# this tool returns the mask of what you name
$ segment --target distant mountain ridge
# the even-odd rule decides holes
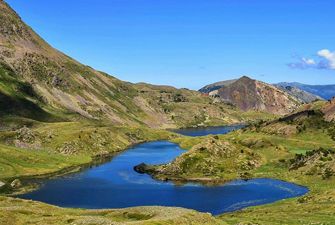
[[[303,103],[310,103],[314,101],[320,100],[324,100],[323,98],[319,96],[308,92],[297,87],[289,85],[274,85],[276,86],[282,90],[297,98],[298,99]]]
[[[296,82],[282,82],[275,85],[282,86],[288,86],[295,87],[310,93],[321,97],[324,99],[329,100],[335,97],[335,84],[327,85],[311,85],[303,84]]]

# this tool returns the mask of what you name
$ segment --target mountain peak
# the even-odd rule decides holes
[[[251,110],[268,112],[271,113],[282,115],[289,113],[296,109],[301,103],[297,99],[285,92],[272,85],[259,81],[252,79],[247,76],[243,76],[232,83],[217,90],[217,95],[223,102],[228,102],[245,111]]]
[[[25,25],[19,16],[15,11],[13,11],[7,3],[3,1],[0,1],[0,11],[1,9],[0,20],[1,24],[0,29],[0,34],[2,37],[2,39],[6,39],[11,42],[16,41],[18,41],[18,39],[28,39],[32,36],[32,31],[29,27]]]
[[[243,80],[252,81],[253,79],[248,76],[244,75],[237,80]]]

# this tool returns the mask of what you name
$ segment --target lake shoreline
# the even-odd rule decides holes
[[[17,197],[24,199],[30,199],[61,207],[70,208],[105,209],[109,209],[126,208],[135,206],[154,205],[181,207],[192,209],[202,212],[209,212],[214,215],[220,215],[224,213],[239,210],[246,207],[271,203],[282,200],[305,195],[309,190],[305,187],[281,180],[265,178],[246,180],[237,179],[227,180],[208,178],[204,179],[190,178],[187,184],[181,182],[181,179],[169,180],[162,182],[149,176],[137,175],[132,166],[142,160],[155,163],[157,159],[164,163],[169,162],[176,157],[181,154],[183,150],[176,144],[168,141],[154,141],[139,145],[114,158],[111,162],[76,175],[62,178],[46,182],[42,189],[23,195]],[[201,199],[206,199],[209,193],[214,194],[214,202],[203,207]],[[221,206],[216,205],[218,202],[226,202]],[[88,189],[91,194],[84,194]],[[163,196],[168,196],[173,195],[167,199]],[[241,203],[244,203],[240,206],[234,206]],[[192,193],[197,193],[195,198]],[[249,202],[245,205],[244,201]],[[74,197],[71,193],[75,193]]]
[[[42,180],[54,179],[68,175],[78,173],[87,169],[92,168],[96,166],[102,165],[108,162],[118,155],[138,145],[155,141],[160,141],[160,139],[155,140],[141,141],[131,144],[124,148],[118,151],[107,154],[94,156],[91,157],[91,161],[86,163],[75,165],[70,166],[51,172],[43,174],[30,175],[24,176],[18,176],[7,178],[2,180],[5,184],[0,190],[0,195],[8,196],[11,197],[15,197],[16,195],[28,193],[32,191],[37,190],[40,186],[39,182]],[[16,180],[19,180],[22,184],[19,188],[15,189],[11,187],[10,183]]]
[[[135,143],[133,143],[118,151],[107,154],[94,156],[91,157],[91,161],[86,163],[81,164],[73,165],[51,172],[43,174],[39,174],[22,176],[16,176],[7,178],[0,180],[6,184],[0,189],[0,194],[7,196],[14,196],[20,194],[24,194],[36,190],[41,186],[38,183],[39,180],[46,179],[53,179],[67,175],[77,173],[94,166],[98,166],[108,162],[109,161],[119,154],[140,144],[156,141],[171,141],[176,138],[171,138],[169,139],[164,139],[144,140],[146,141],[141,140]],[[247,123],[240,123],[236,124],[231,124],[214,126],[182,127],[175,129],[167,129],[166,131],[179,135],[186,136],[176,132],[177,130],[197,128],[201,129],[205,129],[241,126],[247,126]],[[20,188],[13,189],[10,184],[15,180],[19,180],[21,184]],[[180,146],[178,142],[177,144]]]

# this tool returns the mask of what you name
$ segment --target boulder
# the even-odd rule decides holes
[[[144,164],[146,163],[142,163],[136,166],[134,166],[134,170],[138,173],[143,174],[147,172],[148,170],[148,165]]]
[[[20,180],[18,179],[16,179],[10,184],[12,188],[18,188],[22,186],[22,184]]]

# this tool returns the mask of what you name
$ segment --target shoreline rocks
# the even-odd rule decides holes
[[[133,167],[135,168],[133,168],[137,173],[144,174],[148,172],[148,165],[144,163],[142,163],[140,164]]]
[[[19,179],[15,179],[15,180],[11,182],[10,186],[15,189],[21,187],[22,185],[21,181]]]

